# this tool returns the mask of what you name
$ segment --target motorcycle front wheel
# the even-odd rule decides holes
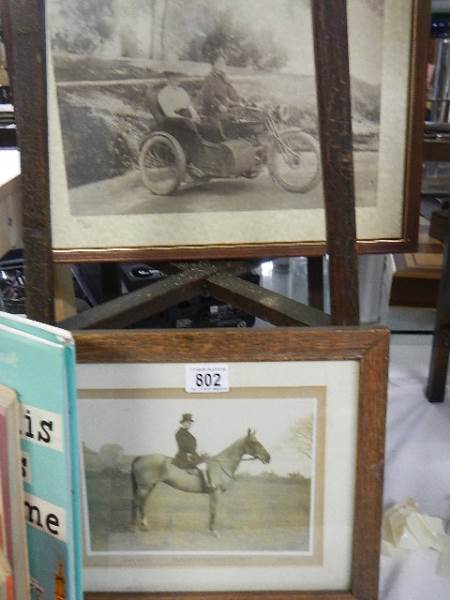
[[[268,169],[275,182],[284,189],[290,192],[305,193],[313,189],[318,183],[321,177],[320,160],[320,148],[318,142],[310,135],[295,128],[280,131],[278,139],[274,139],[268,153]]]

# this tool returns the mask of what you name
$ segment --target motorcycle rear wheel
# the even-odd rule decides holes
[[[139,157],[139,165],[141,170],[143,181],[147,188],[155,195],[171,195],[176,191],[184,180],[186,175],[186,158],[183,149],[177,140],[171,135],[164,132],[152,134],[143,145]]]
[[[279,140],[274,139],[268,153],[268,169],[275,182],[284,189],[290,192],[305,193],[311,190],[317,185],[321,178],[320,157],[320,147],[317,141],[310,135],[296,128],[290,128],[279,133]]]

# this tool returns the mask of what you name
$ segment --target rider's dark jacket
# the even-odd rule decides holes
[[[205,116],[216,117],[220,115],[219,106],[223,105],[227,107],[231,103],[239,101],[239,96],[233,86],[228,80],[225,74],[212,70],[206,78],[200,92],[201,111]]]
[[[176,433],[175,436],[178,446],[178,452],[172,462],[176,466],[183,469],[186,469],[194,467],[205,460],[196,452],[197,444],[196,438],[187,429],[180,427]]]

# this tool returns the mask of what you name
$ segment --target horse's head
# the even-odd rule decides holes
[[[254,430],[248,429],[247,435],[245,439],[244,453],[251,456],[256,459],[259,459],[262,463],[267,464],[270,462],[271,458],[270,454],[258,440],[256,437],[256,433]]]

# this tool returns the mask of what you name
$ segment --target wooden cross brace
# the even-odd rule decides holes
[[[277,326],[325,326],[331,324],[331,318],[319,310],[300,303],[277,293],[240,278],[239,275],[250,272],[258,264],[253,262],[223,262],[169,263],[158,267],[168,276],[159,281],[85,311],[57,324],[61,327],[72,330],[122,328],[159,313],[170,307],[199,295],[206,294]]]

